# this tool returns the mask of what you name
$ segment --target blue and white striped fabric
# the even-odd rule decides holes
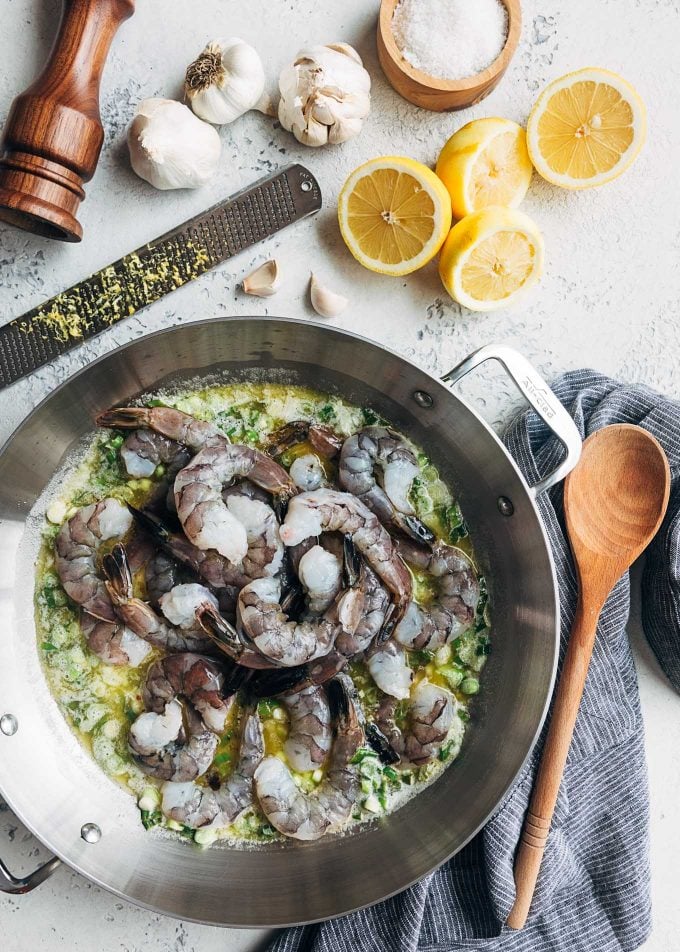
[[[648,800],[643,728],[635,670],[625,627],[629,611],[629,579],[622,579],[605,606],[572,745],[529,921],[523,931],[514,932],[502,926],[514,901],[513,859],[537,763],[540,741],[527,768],[485,829],[457,856],[414,887],[374,907],[322,924],[285,930],[274,940],[269,952],[430,952],[436,950],[483,950],[489,952],[620,952],[637,948],[650,933],[650,877],[648,853]],[[553,388],[585,437],[600,427],[619,422],[637,423],[651,432],[663,445],[669,457],[673,481],[668,516],[648,552],[643,581],[643,622],[649,642],[674,687],[680,691],[680,406],[640,386],[624,386],[587,369],[562,375]],[[528,412],[516,421],[506,436],[507,446],[531,482],[553,467],[560,454],[559,446],[535,414]],[[563,649],[575,608],[576,582],[562,523],[562,493],[559,487],[539,503],[552,544],[560,587]]]

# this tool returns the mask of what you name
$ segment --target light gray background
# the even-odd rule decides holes
[[[0,395],[0,438],[4,438],[54,386],[95,357],[151,329],[218,314],[274,314],[313,317],[306,295],[310,267],[352,303],[334,323],[382,341],[438,375],[485,341],[509,342],[521,350],[550,378],[563,369],[585,365],[680,396],[678,365],[680,334],[680,215],[677,170],[680,142],[677,95],[680,84],[680,7],[677,0],[523,0],[524,24],[520,49],[501,87],[473,111],[442,116],[415,109],[397,97],[383,79],[375,54],[376,0],[240,2],[233,0],[139,0],[137,14],[119,30],[104,78],[101,107],[108,135],[101,161],[80,216],[86,235],[81,246],[52,243],[0,226],[0,322],[13,317],[281,164],[305,161],[321,182],[327,205],[320,215],[228,264]],[[405,279],[382,278],[361,270],[344,248],[337,229],[334,203],[345,176],[359,163],[378,154],[406,154],[432,165],[446,138],[467,119],[498,114],[523,122],[541,87],[552,78],[586,65],[601,65],[620,72],[638,87],[649,110],[649,140],[635,167],[620,180],[592,193],[558,191],[535,177],[523,209],[538,221],[546,240],[547,269],[539,287],[516,308],[493,315],[463,313],[443,292],[434,265]],[[184,68],[210,38],[230,34],[241,35],[260,49],[274,84],[280,67],[306,43],[345,40],[357,46],[374,80],[373,111],[360,137],[342,147],[312,151],[300,146],[271,120],[254,113],[222,129],[223,161],[214,183],[197,192],[159,193],[135,177],[128,167],[124,130],[140,98],[179,95]],[[129,906],[63,869],[31,896],[0,899],[0,946],[8,952],[35,950],[180,952],[246,949],[257,945],[258,935],[184,924]],[[646,952],[666,952],[679,947],[680,914],[675,871],[680,842],[677,806],[680,794],[680,698],[673,694],[633,625],[646,723],[652,799],[652,851],[655,930]],[[3,0],[0,12],[0,120],[46,58],[60,5],[58,0]],[[18,873],[33,869],[42,853],[6,807],[0,815],[0,854]],[[464,390],[488,418],[498,423],[514,398],[511,387],[498,373],[485,371]],[[280,260],[284,284],[278,296],[263,302],[238,293],[237,282],[255,263],[274,255]],[[36,766],[36,784],[49,783]]]

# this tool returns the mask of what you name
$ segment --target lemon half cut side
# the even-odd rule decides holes
[[[493,206],[467,216],[454,226],[443,246],[439,264],[439,273],[446,290],[461,305],[473,311],[492,311],[511,305],[520,294],[536,283],[542,273],[544,252],[542,236],[534,222],[519,210]]]
[[[447,190],[439,178],[425,165],[404,157],[380,157],[367,162],[351,173],[341,191],[338,202],[338,217],[342,236],[352,254],[365,267],[375,272],[397,276],[406,275],[422,267],[436,255],[449,231],[451,223],[451,204]]]
[[[527,145],[532,162],[541,176],[553,184],[572,189],[581,189],[601,185],[621,175],[637,158],[646,137],[646,113],[643,101],[631,84],[613,72],[598,68],[586,68],[557,79],[544,90],[533,107],[527,123]]]

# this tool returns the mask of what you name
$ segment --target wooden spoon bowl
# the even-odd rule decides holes
[[[581,587],[587,582],[590,593],[600,585],[603,601],[621,575],[641,553],[657,530],[667,506],[670,481],[668,461],[658,442],[646,431],[630,424],[617,424],[598,431],[584,443],[580,464],[565,482],[565,519]],[[587,580],[582,575],[587,564],[589,575]]]
[[[504,74],[517,48],[521,32],[521,0],[502,0],[508,11],[508,34],[505,45],[496,60],[487,68],[478,74],[458,80],[445,80],[433,77],[417,69],[405,60],[396,44],[392,30],[392,19],[399,0],[381,0],[377,34],[377,44],[379,60],[386,77],[396,92],[415,105],[434,111],[448,111],[464,109],[481,101],[495,88]],[[438,26],[433,23],[433,31]]]

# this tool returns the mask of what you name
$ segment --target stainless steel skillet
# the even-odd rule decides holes
[[[558,601],[553,561],[535,503],[536,495],[562,478],[577,462],[581,443],[572,421],[531,366],[509,348],[485,347],[443,378],[452,384],[484,359],[498,358],[526,396],[565,445],[565,461],[536,487],[528,487],[510,456],[485,422],[443,383],[373,342],[318,324],[280,319],[226,318],[180,326],[139,339],[91,365],[60,387],[29,416],[0,453],[0,791],[21,820],[57,857],[93,881],[128,900],[166,914],[215,925],[266,926],[290,924],[336,916],[377,901],[408,886],[459,850],[489,818],[524,764],[542,724],[553,684],[558,644]],[[103,774],[71,733],[45,683],[36,646],[33,612],[34,539],[30,531],[30,511],[65,455],[91,429],[95,413],[141,392],[213,374],[299,383],[333,392],[377,410],[424,448],[458,494],[491,595],[493,648],[461,756],[437,781],[390,816],[349,835],[327,837],[313,844],[288,843],[253,849],[213,848],[204,852],[180,840],[143,831],[134,799]],[[0,887],[24,891],[46,878],[59,860],[18,882],[0,867]]]

